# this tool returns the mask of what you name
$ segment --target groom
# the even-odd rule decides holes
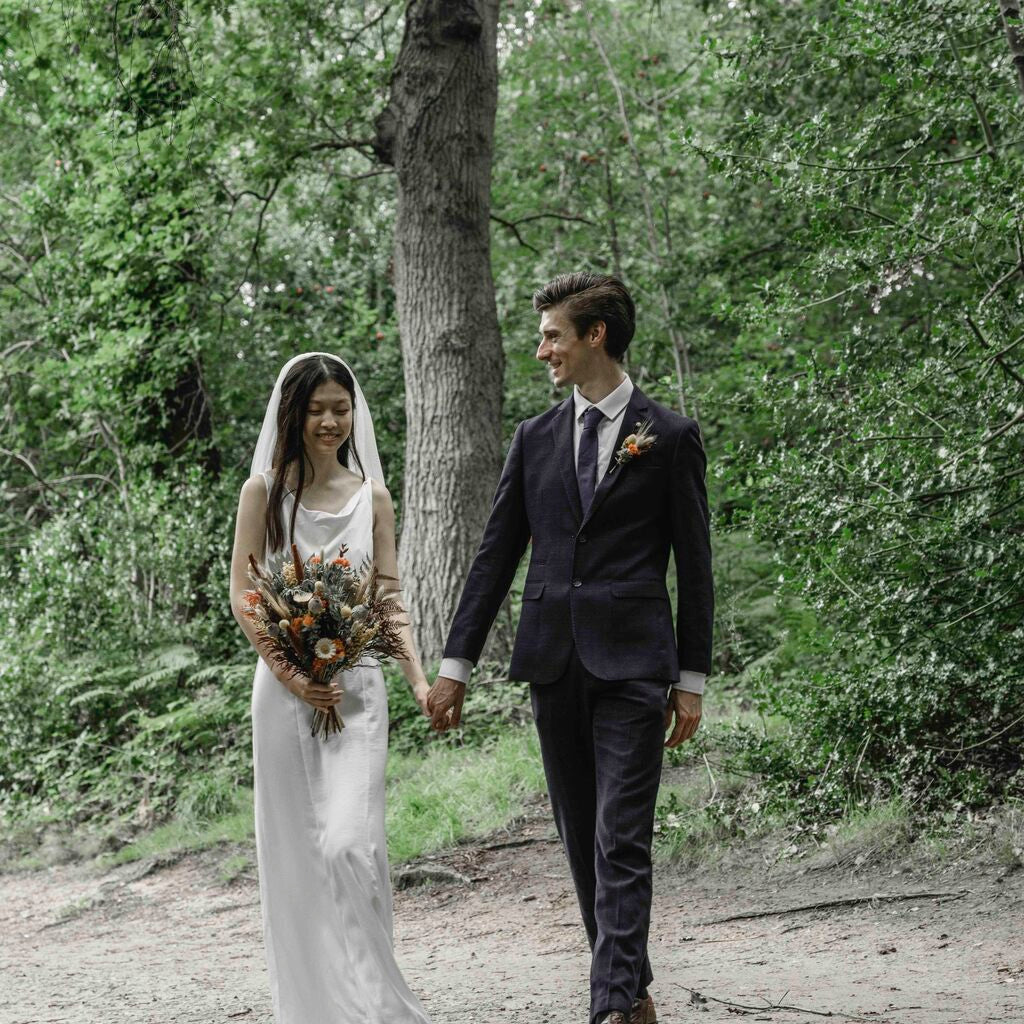
[[[538,358],[548,365],[554,386],[574,388],[561,404],[517,426],[494,499],[492,510],[453,620],[438,677],[427,699],[434,727],[442,730],[459,724],[466,684],[528,544],[533,544],[509,676],[531,682],[531,699],[555,821],[569,863],[591,949],[591,1021],[595,1024],[652,1024],[656,1021],[647,948],[652,892],[651,841],[663,746],[674,747],[694,734],[701,718],[701,694],[710,663],[713,598],[704,455],[697,423],[650,400],[631,381],[620,365],[634,332],[635,306],[619,279],[590,273],[561,274],[533,295],[534,308],[541,314]],[[666,580],[669,549],[674,553],[678,584],[675,631]]]

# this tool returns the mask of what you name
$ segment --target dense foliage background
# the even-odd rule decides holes
[[[1024,69],[1011,61],[1015,27],[996,0],[786,0],[682,2],[506,0],[499,43],[501,78],[493,188],[493,263],[506,352],[505,431],[554,400],[535,353],[531,290],[556,271],[584,266],[621,274],[636,294],[642,317],[627,369],[654,396],[700,419],[710,460],[719,607],[712,701],[729,692],[773,727],[739,725],[717,736],[735,763],[758,773],[767,799],[817,817],[898,795],[920,807],[977,806],[1021,792],[1024,640]],[[352,361],[374,409],[393,493],[401,495],[404,429],[401,361],[389,270],[394,182],[368,145],[402,31],[398,4],[252,6],[199,1],[185,9],[162,3],[8,8],[0,30],[0,397],[0,606],[0,802],[10,811],[161,817],[182,801],[210,799],[249,776],[248,700],[253,658],[229,613],[226,582],[235,504],[276,368],[297,351],[330,348]],[[409,743],[429,742],[396,688],[395,719]],[[481,697],[479,735],[491,731]]]

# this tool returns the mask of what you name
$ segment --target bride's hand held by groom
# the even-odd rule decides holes
[[[427,701],[430,687],[425,677],[422,681],[418,682],[412,686],[412,690],[414,698],[422,714],[426,717],[430,717],[430,712],[428,708]]]
[[[460,726],[462,709],[466,690],[465,684],[444,676],[438,676],[434,684],[430,689],[426,699],[426,712],[431,719],[431,723],[434,729],[441,732]]]

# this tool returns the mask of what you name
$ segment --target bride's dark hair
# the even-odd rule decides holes
[[[323,383],[334,380],[349,393],[353,409],[352,432],[338,450],[337,457],[340,465],[347,466],[349,454],[365,480],[366,473],[352,440],[355,428],[355,385],[351,374],[341,362],[321,356],[311,356],[294,364],[282,384],[277,419],[277,439],[272,461],[274,482],[269,494],[266,516],[266,530],[269,550],[276,551],[284,547],[285,537],[281,519],[283,499],[287,489],[286,480],[292,463],[297,464],[297,476],[288,531],[289,543],[293,542],[297,509],[306,484],[306,462],[303,436],[306,416],[312,394]]]

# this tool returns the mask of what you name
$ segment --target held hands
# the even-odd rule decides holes
[[[430,717],[433,728],[442,732],[459,725],[461,721],[461,715],[466,689],[465,684],[444,676],[439,676],[430,690],[426,700],[427,713]]]
[[[425,679],[412,686],[413,695],[422,714],[426,717],[431,717],[427,702],[430,687]]]
[[[319,684],[314,683],[310,677],[304,673],[296,672],[283,677],[277,676],[283,685],[296,696],[311,706],[318,709],[327,710],[341,701],[342,691],[339,685],[334,682]]]
[[[665,748],[674,748],[693,737],[700,723],[702,712],[702,699],[701,695],[673,688],[670,692],[665,713],[665,730],[667,731],[672,724],[673,713],[675,717],[675,725],[669,738],[665,743]]]

